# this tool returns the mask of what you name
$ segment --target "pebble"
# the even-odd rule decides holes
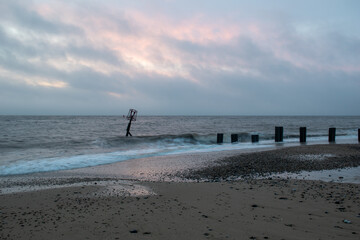
[[[212,166],[198,170],[191,171],[183,177],[190,179],[208,179],[216,182],[225,180],[231,177],[236,178],[240,177],[249,179],[258,177],[259,176],[269,177],[270,173],[281,173],[285,172],[292,173],[297,173],[303,170],[308,171],[330,169],[335,169],[349,167],[355,167],[360,165],[359,152],[354,147],[351,149],[347,146],[342,146],[325,145],[321,146],[306,146],[290,148],[264,152],[241,154],[229,157],[219,160],[219,165]],[[309,154],[313,154],[321,151],[323,154],[334,153],[343,153],[342,157],[337,157],[327,158],[321,161],[299,161],[289,158],[283,156],[289,156],[289,152],[295,156],[299,156]],[[345,179],[342,175],[337,178],[341,180]]]

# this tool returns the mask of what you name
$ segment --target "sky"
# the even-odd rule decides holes
[[[136,108],[140,115],[360,115],[360,0],[254,0],[250,1],[234,0],[221,1],[209,0],[134,0],[130,1],[112,0],[75,0],[67,1],[45,0],[0,0],[0,115],[126,115],[129,108]]]

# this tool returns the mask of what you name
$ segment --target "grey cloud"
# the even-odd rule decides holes
[[[336,63],[342,63],[349,62],[353,64],[359,64],[360,60],[360,36],[347,36],[343,34],[341,34],[337,32],[331,32],[333,33],[329,33],[324,36],[327,40],[328,41],[324,41],[327,45],[328,49],[332,49],[331,50],[328,54],[333,57],[331,58],[327,56],[330,61],[332,60]]]
[[[14,55],[11,53],[15,53],[19,52],[25,56],[32,57],[37,55],[39,51],[35,48],[31,46],[27,46],[23,44],[18,40],[11,37],[7,35],[0,23],[0,42],[1,46],[0,51],[5,54],[12,55]]]
[[[118,114],[127,111],[130,104],[123,102],[124,106],[115,99],[111,98],[104,93],[97,91],[92,91],[81,89],[67,88],[63,89],[42,87],[37,87],[26,85],[22,85],[9,81],[5,79],[5,81],[0,81],[0,104],[1,114],[82,114],[80,115],[93,114]]]
[[[71,87],[89,89],[93,88],[99,90],[104,89],[111,90],[117,85],[117,81],[112,81],[112,78],[102,74],[94,72],[93,70],[86,68],[70,73],[65,72],[50,66],[44,65],[36,65],[28,61],[29,58],[39,58],[43,60],[55,58],[62,58],[69,54],[85,59],[89,59],[104,62],[121,67],[125,64],[122,60],[108,49],[96,49],[91,46],[80,46],[60,47],[45,43],[33,42],[29,45],[8,36],[0,25],[0,42],[1,46],[0,51],[0,66],[11,71],[24,74],[30,77],[33,76],[40,76],[44,78],[55,78],[69,83]]]
[[[286,51],[293,55],[294,58],[305,59],[309,59],[309,61],[316,62],[320,65],[339,65],[337,66],[345,65],[349,63],[357,64],[360,60],[360,36],[354,32],[350,34],[342,31],[341,26],[335,28],[328,24],[319,29],[315,32],[304,33],[300,33],[295,30],[295,24],[289,23],[283,24],[279,23],[275,31],[279,33],[279,37],[282,42],[281,46],[285,52]]]
[[[76,26],[63,23],[49,21],[48,19],[45,19],[37,13],[30,10],[26,7],[28,3],[21,2],[17,3],[18,2],[14,2],[7,5],[6,13],[1,18],[5,18],[5,20],[10,20],[14,23],[18,24],[22,28],[30,29],[39,33],[46,34],[58,34],[62,33],[73,34],[81,34],[82,30]],[[61,14],[61,12],[58,13]]]
[[[94,91],[111,92],[116,92],[120,93],[124,92],[125,85],[124,81],[128,79],[126,76],[119,74],[106,75],[99,73],[95,72],[90,69],[84,69],[79,71],[73,72],[64,76],[65,81],[69,83],[71,87],[78,89]]]
[[[147,79],[143,81],[135,81],[131,87],[136,89],[158,102],[162,107],[162,111],[171,112],[176,108],[178,112],[193,114],[214,114],[218,113],[227,114],[268,114],[273,115],[286,113],[291,114],[326,114],[331,115],[334,111],[340,114],[350,115],[360,113],[355,111],[356,107],[356,102],[360,101],[356,86],[358,86],[357,77],[341,72],[335,75],[331,72],[305,71],[283,62],[273,59],[275,63],[268,62],[269,66],[264,72],[268,73],[267,79],[259,79],[253,76],[242,76],[237,73],[230,73],[211,71],[200,71],[202,79],[206,79],[207,88],[187,81],[174,79],[166,81],[153,79]],[[339,88],[339,82],[344,83]],[[279,78],[276,82],[273,78]]]
[[[113,52],[108,49],[103,48],[101,49],[96,49],[90,46],[70,46],[66,48],[61,50],[72,55],[78,56],[87,59],[96,60],[100,60],[107,63],[119,66],[119,65],[123,65],[125,64],[122,59],[118,59],[120,58]]]
[[[231,45],[216,43],[204,45],[164,37],[158,41],[175,52],[179,52],[184,58],[183,67],[195,78],[199,80],[201,85],[179,77],[167,77],[152,73],[148,75],[140,72],[134,72],[131,77],[118,73],[106,75],[85,67],[76,71],[68,72],[48,66],[40,66],[32,64],[28,60],[34,57],[45,59],[64,57],[70,55],[85,59],[100,61],[126,69],[131,69],[122,58],[106,47],[96,47],[86,40],[81,29],[58,22],[48,21],[35,13],[17,6],[13,7],[10,15],[0,17],[9,19],[15,23],[27,28],[40,36],[48,34],[62,36],[75,35],[84,42],[67,46],[56,46],[44,40],[37,42],[22,42],[7,35],[0,22],[0,66],[10,71],[46,78],[54,78],[67,82],[69,87],[62,89],[28,86],[13,82],[9,79],[0,79],[0,114],[30,113],[37,114],[114,114],[127,111],[130,106],[140,109],[143,114],[311,114],[360,114],[358,106],[360,99],[358,92],[360,72],[347,73],[344,71],[333,69],[320,70],[315,67],[304,69],[278,57],[270,49],[266,49],[249,37],[241,36]],[[296,33],[290,24],[278,24],[276,30],[284,42],[281,48],[293,56],[325,65],[345,66],[349,64],[359,66],[360,41],[357,35],[346,35],[340,30],[307,38]],[[112,21],[116,21],[114,32],[141,37],[145,34],[140,26],[136,26],[120,12],[119,16],[114,15],[108,16]],[[165,53],[152,51],[153,61],[162,63],[167,60]],[[212,63],[216,66],[225,66],[236,70],[228,71],[212,68]],[[250,68],[260,75],[243,72],[238,67]],[[123,98],[110,97],[106,92],[112,92],[127,96]],[[82,14],[96,11],[92,4]],[[101,10],[100,14],[106,14],[106,10]]]
[[[96,49],[88,44],[88,46],[84,45],[80,46],[76,43],[65,48],[61,46],[52,44],[46,39],[46,35],[52,34],[64,37],[75,34],[77,37],[86,39],[82,30],[76,26],[65,24],[61,22],[51,22],[43,18],[36,13],[16,5],[14,5],[10,8],[12,11],[11,21],[16,23],[21,27],[31,30],[33,35],[43,36],[45,39],[38,38],[37,41],[30,42],[25,44],[16,39],[6,35],[4,28],[0,23],[0,42],[2,46],[2,50],[9,50],[7,51],[18,53],[24,56],[32,57],[37,56],[64,56],[69,53],[86,58],[95,59],[100,59],[106,62],[116,64],[120,64],[118,57],[113,53],[107,49]],[[81,44],[87,44],[85,40]]]

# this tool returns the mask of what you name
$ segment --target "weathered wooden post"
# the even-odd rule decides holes
[[[300,127],[300,141],[301,143],[305,143],[306,141],[306,127]]]
[[[238,134],[231,134],[231,143],[236,142],[238,142]]]
[[[358,142],[360,142],[360,129],[358,129]]]
[[[132,121],[136,121],[137,114],[137,110],[133,109],[130,109],[128,113],[127,118],[129,121],[127,128],[126,138],[127,137],[130,135],[131,137],[132,135],[130,132],[131,125]]]
[[[336,130],[336,128],[329,128],[329,142],[335,142]]]
[[[217,143],[223,143],[223,133],[218,133],[217,136]]]
[[[253,143],[259,142],[259,135],[251,135],[252,144]]]
[[[277,126],[276,128],[275,126],[275,142],[282,142],[283,140],[283,127],[281,127]]]

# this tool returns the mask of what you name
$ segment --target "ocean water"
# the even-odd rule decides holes
[[[284,126],[284,143],[294,143],[299,141],[299,127],[307,126],[307,141],[313,143],[327,141],[329,127],[336,127],[336,140],[343,140],[356,141],[360,122],[360,117],[293,116],[289,117],[283,116],[140,116],[131,126],[132,137],[125,137],[128,120],[120,116],[0,116],[0,176],[70,169],[93,166],[146,157],[184,153],[201,152],[270,147],[275,145],[274,140],[274,126]],[[224,133],[224,144],[216,144],[216,133]],[[239,134],[239,142],[230,144],[230,136],[233,132]],[[251,134],[259,134],[260,142],[255,144],[251,143]]]

